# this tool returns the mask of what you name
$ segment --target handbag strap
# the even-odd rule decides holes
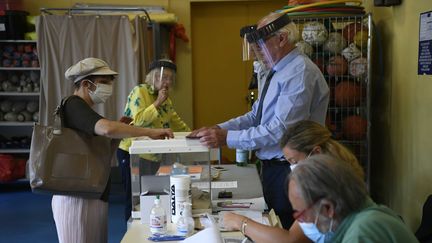
[[[62,134],[62,130],[64,122],[63,123],[64,115],[64,110],[63,112],[64,105],[66,102],[72,95],[62,99],[60,103],[56,108],[53,114],[54,118],[54,127],[53,134],[59,135]]]

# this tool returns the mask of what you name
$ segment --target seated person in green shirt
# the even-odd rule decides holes
[[[345,243],[368,242],[398,242],[403,243],[418,242],[414,235],[397,214],[388,208],[375,204],[369,196],[365,184],[360,177],[356,175],[352,167],[347,164],[327,155],[314,155],[298,164],[289,177],[289,198],[294,210],[293,217],[297,220],[305,235],[315,242],[341,242]]]
[[[175,80],[176,69],[176,65],[168,59],[162,59],[150,63],[149,72],[144,83],[134,87],[128,97],[127,103],[125,108],[124,115],[133,119],[131,124],[142,127],[151,128],[170,128],[175,132],[186,132],[191,130],[175,111],[171,100],[169,97],[169,93]],[[117,156],[122,172],[122,179],[126,192],[126,197],[125,220],[127,221],[131,214],[131,180],[130,157],[128,152],[132,142],[130,138],[122,140],[117,151]],[[140,155],[140,170],[146,174],[155,173],[159,167],[159,163],[153,162],[158,160],[155,155],[148,154],[144,155]]]

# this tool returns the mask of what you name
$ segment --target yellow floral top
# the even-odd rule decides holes
[[[147,84],[141,84],[135,87],[134,87],[128,97],[127,103],[125,108],[124,115],[133,118],[133,125],[149,128],[170,128],[175,132],[185,132],[190,131],[190,129],[179,116],[174,109],[172,102],[169,98],[157,108],[153,104],[157,97],[157,93],[155,93],[151,86]],[[120,142],[119,148],[128,152],[131,145],[131,138],[125,138]],[[143,156],[145,155],[139,157],[141,157],[152,160],[155,158],[151,156]]]

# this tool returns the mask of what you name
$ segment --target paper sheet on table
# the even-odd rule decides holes
[[[188,243],[204,243],[202,242],[209,243],[223,243],[223,241],[220,233],[218,229],[214,227],[210,227],[200,231],[197,233],[187,238],[183,241],[181,242]]]

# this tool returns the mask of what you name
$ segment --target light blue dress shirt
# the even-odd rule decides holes
[[[312,120],[324,125],[329,99],[329,89],[327,83],[318,67],[307,57],[300,53],[298,49],[296,48],[278,62],[273,68],[275,72],[272,78],[264,99],[263,108],[263,112],[260,125],[255,126],[256,113],[258,108],[259,100],[254,103],[251,111],[242,116],[238,117],[217,125],[220,127],[228,130],[227,139],[227,144],[229,148],[243,149],[248,150],[257,150],[256,154],[259,159],[264,160],[279,158],[283,158],[283,154],[279,144],[280,139],[287,128],[294,123],[301,120]]]

